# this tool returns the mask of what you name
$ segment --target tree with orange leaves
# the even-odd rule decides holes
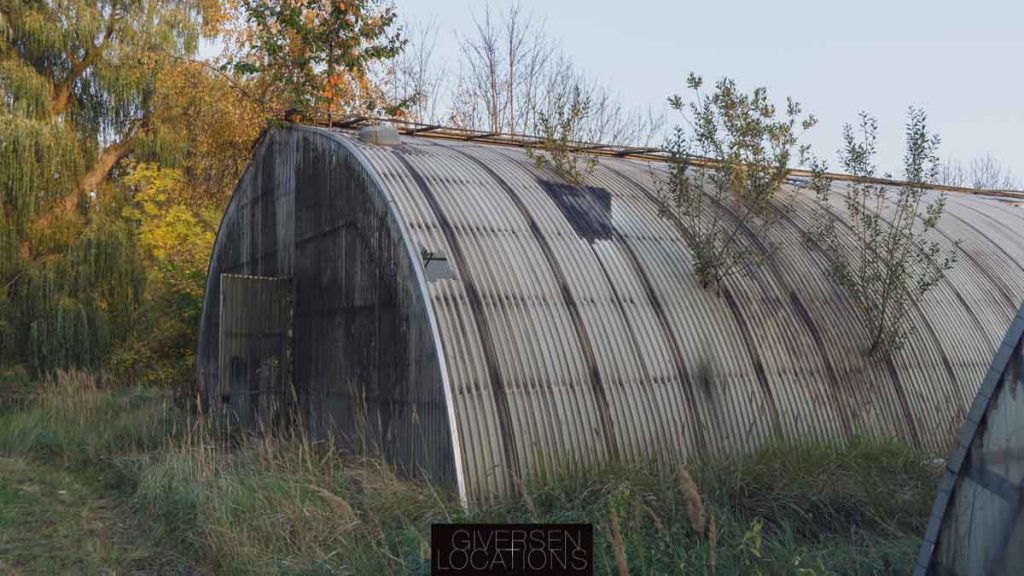
[[[397,26],[394,8],[374,0],[238,0],[238,16],[240,21],[226,68],[253,80],[265,108],[294,108],[307,117],[325,113],[327,119],[343,114],[383,112],[390,115],[396,112],[373,80],[375,65],[398,55],[404,44]]]

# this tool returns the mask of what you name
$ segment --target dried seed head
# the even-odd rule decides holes
[[[643,507],[646,512],[651,519],[657,530],[663,535],[667,533],[667,531],[664,524],[651,507],[645,504],[644,503]]]
[[[333,493],[319,486],[311,484],[306,484],[306,487],[315,492],[337,513],[348,522],[356,521],[357,517],[354,511],[351,507],[345,500]]]
[[[709,564],[711,575],[715,574],[716,569],[717,549],[717,543],[718,539],[716,518],[713,510],[709,510],[708,513],[709,518],[708,527],[709,553]]]
[[[705,533],[705,509],[697,486],[683,464],[678,465],[678,473],[680,485],[683,492],[687,510],[687,516],[694,531],[703,536]]]
[[[623,536],[621,531],[617,514],[613,506],[609,509],[611,533],[611,541],[613,546],[618,574],[620,576],[630,576],[627,562]]]

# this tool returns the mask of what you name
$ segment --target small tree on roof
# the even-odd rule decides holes
[[[591,100],[578,83],[574,83],[563,91],[551,94],[548,109],[537,112],[536,130],[539,138],[537,143],[526,148],[526,153],[535,163],[538,168],[549,167],[569,183],[583,186],[597,165],[597,158],[592,154],[578,150],[576,146],[581,137],[584,125],[591,113]]]
[[[714,93],[704,94],[702,78],[691,73],[686,84],[694,95],[693,101],[685,103],[679,94],[668,98],[670,106],[684,117],[685,125],[676,125],[665,146],[669,153],[668,176],[660,191],[669,211],[681,221],[697,277],[705,288],[717,287],[724,279],[759,264],[764,255],[743,238],[744,226],[760,237],[777,221],[777,212],[772,203],[785,182],[794,152],[804,157],[807,147],[796,148],[800,131],[810,129],[817,121],[812,115],[803,115],[799,104],[789,98],[781,114],[770,101],[765,88],[757,88],[750,95],[740,92],[733,80],[725,78],[716,82]]]
[[[927,130],[927,116],[923,110],[911,107],[908,113],[904,162],[904,183],[894,190],[890,185],[870,182],[877,175],[873,159],[876,151],[877,120],[862,111],[857,129],[846,123],[843,131],[844,147],[839,151],[843,171],[862,180],[849,183],[844,200],[849,230],[853,237],[853,244],[839,240],[841,221],[831,207],[832,178],[827,176],[825,163],[817,159],[813,162],[811,186],[815,190],[820,210],[819,225],[812,236],[829,258],[829,275],[848,292],[861,310],[871,339],[869,353],[873,355],[889,355],[901,348],[914,329],[910,313],[924,295],[939,282],[955,262],[959,240],[946,252],[931,236],[944,211],[945,193],[940,193],[934,200],[926,201],[927,182],[936,182],[940,168],[937,155],[940,138]]]

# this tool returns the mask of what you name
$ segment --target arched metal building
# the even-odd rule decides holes
[[[730,450],[748,450],[771,438],[844,439],[856,434],[896,437],[937,452],[948,447],[1024,294],[1024,207],[995,198],[952,193],[936,237],[947,246],[961,239],[960,262],[913,312],[917,333],[889,362],[866,359],[867,337],[854,303],[826,277],[824,257],[803,240],[816,218],[813,194],[799,191],[779,201],[780,223],[768,237],[746,239],[765,251],[766,263],[751,275],[729,279],[719,295],[702,290],[695,280],[678,223],[660,209],[655,180],[663,164],[604,156],[585,187],[573,187],[537,165],[518,147],[406,135],[396,147],[365,144],[344,130],[294,126],[272,130],[262,139],[226,211],[211,259],[197,357],[197,383],[209,402],[226,404],[245,419],[268,414],[292,397],[315,435],[333,430],[341,440],[375,448],[406,471],[449,485],[470,501],[516,490],[518,480],[581,464],[652,457],[673,459]],[[281,391],[290,380],[295,394]]]
[[[936,497],[931,518],[915,571],[916,576],[962,576],[975,575],[1010,576],[1024,573],[1024,307],[1022,307],[998,351],[961,428],[957,445],[948,461],[944,479]]]

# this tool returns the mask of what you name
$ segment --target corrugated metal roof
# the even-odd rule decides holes
[[[816,218],[813,194],[800,191],[779,201],[780,224],[762,238],[742,230],[765,255],[766,264],[751,275],[728,278],[719,296],[702,289],[693,274],[681,225],[661,213],[654,180],[665,165],[603,156],[586,187],[573,187],[537,165],[519,148],[405,136],[397,147],[370,146],[337,129],[330,136],[363,162],[393,205],[412,246],[445,254],[455,276],[424,282],[436,320],[454,418],[453,429],[466,495],[471,499],[514,491],[519,480],[575,466],[654,456],[676,458],[752,448],[771,438],[837,439],[859,434],[896,436],[925,449],[943,451],[950,443],[994,351],[1024,296],[1024,208],[994,199],[952,194],[936,238],[947,247],[961,239],[960,262],[913,312],[917,331],[903,350],[885,362],[864,357],[868,339],[854,303],[826,277],[826,260],[803,240]],[[327,134],[325,128],[295,128]]]

